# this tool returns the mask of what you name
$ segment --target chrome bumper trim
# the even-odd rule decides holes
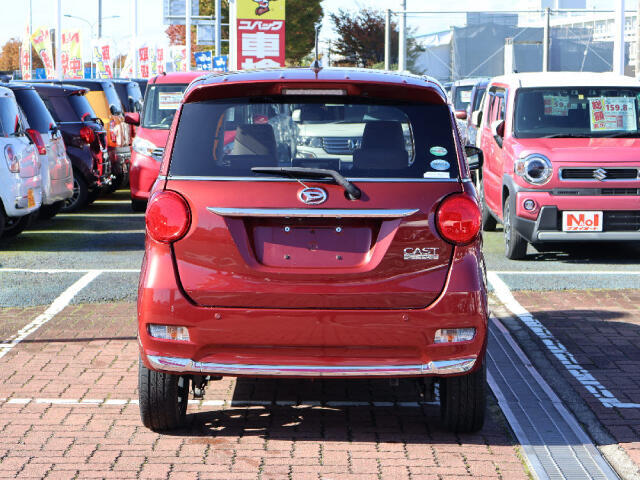
[[[541,241],[571,241],[575,240],[602,241],[617,241],[640,240],[640,231],[610,232],[560,232],[542,231],[537,233],[537,239]]]
[[[311,208],[307,209],[291,208],[286,209],[268,208],[234,208],[208,207],[207,210],[218,215],[228,217],[281,217],[298,218],[302,217],[325,218],[396,218],[407,217],[414,214],[420,210],[416,209],[329,209]]]
[[[427,375],[446,375],[466,372],[472,369],[476,361],[476,357],[470,357],[430,362],[426,364],[383,366],[374,365],[362,366],[273,365],[230,364],[199,362],[188,359],[148,355],[147,358],[152,367],[157,370],[179,373],[202,373],[218,375],[279,376],[328,377],[344,377],[377,376],[385,377]]]

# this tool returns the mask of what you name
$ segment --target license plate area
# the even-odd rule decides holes
[[[603,231],[603,211],[564,211],[562,214],[562,231],[567,232],[599,232]]]
[[[256,258],[259,263],[269,267],[300,268],[347,268],[357,266],[366,262],[370,254],[373,235],[371,227],[362,225],[358,226],[338,223],[328,224],[323,222],[313,225],[301,225],[296,222],[261,225],[254,225],[252,229],[253,245]]]

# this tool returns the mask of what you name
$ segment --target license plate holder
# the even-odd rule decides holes
[[[562,232],[603,232],[603,211],[562,211]]]

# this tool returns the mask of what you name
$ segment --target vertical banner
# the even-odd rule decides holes
[[[186,72],[186,66],[187,68],[186,59],[186,46],[179,45],[175,45],[170,47],[170,60],[173,67],[173,72]]]
[[[150,67],[150,56],[149,51],[150,49],[148,45],[143,45],[137,49],[138,61],[139,70],[138,77],[143,78],[150,78],[151,74]]]
[[[121,71],[120,76],[123,78],[134,78],[133,64],[134,56],[136,53],[132,48],[128,53]]]
[[[84,78],[84,68],[82,60],[82,50],[79,30],[66,30],[62,32],[62,48],[61,53],[63,78],[76,79]]]
[[[163,46],[156,46],[155,58],[156,66],[155,73],[159,75],[166,71],[166,63],[165,54],[166,48]]]
[[[31,46],[29,26],[27,25],[22,39],[22,43],[20,53],[20,61],[22,77],[23,80],[32,80],[32,66],[30,62],[30,56]]]
[[[33,47],[40,57],[44,65],[45,73],[47,79],[55,79],[56,77],[53,58],[51,38],[49,29],[45,27],[39,27],[32,33],[31,40]]]
[[[96,78],[104,79],[107,78],[113,78],[112,61],[113,63],[112,50],[111,45],[106,40],[98,39],[93,43],[93,62],[95,63],[96,73]]]
[[[279,67],[284,66],[285,62],[285,0],[236,0],[236,23],[235,28],[237,49],[236,54],[238,69],[255,69]]]

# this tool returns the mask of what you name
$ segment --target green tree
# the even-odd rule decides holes
[[[304,57],[312,51],[315,45],[315,25],[321,22],[324,15],[320,0],[286,0],[286,52],[285,56],[287,64],[294,65],[301,65]]]
[[[336,14],[331,14],[331,20],[339,37],[332,51],[345,58],[342,63],[373,68],[384,68],[384,52],[386,15],[382,10],[363,9],[357,15],[345,10],[341,10]],[[408,28],[407,33],[407,69],[415,73],[422,73],[415,64],[418,54],[425,49],[411,37],[411,32]],[[399,32],[397,24],[392,19],[391,28],[390,63],[397,64],[398,60],[398,48]]]

